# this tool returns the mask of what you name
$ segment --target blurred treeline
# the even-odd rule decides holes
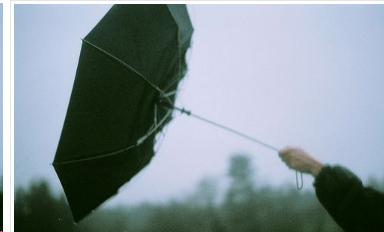
[[[58,197],[53,194],[47,181],[43,180],[32,183],[28,189],[19,188],[15,191],[14,220],[14,227],[16,232],[33,231],[45,232],[66,231],[100,232],[129,231],[141,232],[174,231],[235,232],[260,231],[282,231],[286,232],[315,231],[342,231],[319,203],[313,191],[298,191],[295,186],[287,185],[276,187],[266,186],[256,187],[254,173],[249,157],[239,154],[231,158],[227,174],[231,182],[223,194],[219,192],[217,181],[213,178],[206,178],[201,181],[194,192],[180,200],[172,200],[166,203],[144,203],[134,206],[101,207],[77,224],[73,222],[70,210],[64,195]],[[383,191],[384,188],[384,177],[382,180],[372,177],[368,184]],[[217,199],[219,195],[224,195],[223,199],[219,201]]]
[[[1,175],[0,189],[1,205],[0,211],[1,211],[0,216],[1,220],[0,218],[1,221],[0,228],[1,232],[3,229],[3,178]]]

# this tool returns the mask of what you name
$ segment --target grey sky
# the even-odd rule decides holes
[[[345,165],[365,180],[371,175],[384,177],[384,119],[384,28],[384,5],[187,5],[195,29],[189,57],[189,71],[178,99],[178,104],[198,114],[241,131],[280,148],[288,144],[299,145],[326,163]],[[15,186],[27,186],[29,181],[42,177],[46,178],[58,191],[62,191],[59,181],[51,165],[62,128],[76,70],[81,44],[81,40],[101,18],[111,6],[103,5],[19,5],[15,4],[15,92],[15,151],[14,155],[15,175]],[[161,200],[190,191],[203,176],[217,177],[220,182],[224,182],[229,156],[238,151],[251,154],[258,183],[270,184],[295,183],[294,172],[287,169],[274,152],[189,117],[175,114],[175,120],[169,125],[159,150],[151,164],[131,182],[123,187],[121,193],[108,203],[130,203],[146,200]],[[305,188],[311,188],[312,177],[304,176]]]

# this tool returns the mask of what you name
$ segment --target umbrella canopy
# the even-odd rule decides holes
[[[171,120],[172,109],[168,106],[174,104],[177,88],[186,71],[185,53],[189,47],[193,29],[185,5],[138,5],[114,5],[102,19],[83,40],[78,66],[71,96],[53,165],[63,187],[75,221],[80,220],[110,197],[117,193],[118,189],[148,164],[154,154],[155,135]],[[167,106],[158,102],[165,102]]]

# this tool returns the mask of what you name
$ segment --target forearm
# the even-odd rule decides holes
[[[341,166],[335,166],[325,165],[315,178],[314,185],[318,199],[321,203],[340,226],[346,231],[384,231],[384,221],[382,220],[384,217],[384,194],[376,190],[369,188],[363,186],[361,181],[357,176],[347,169]]]

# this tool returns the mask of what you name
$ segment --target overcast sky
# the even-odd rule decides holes
[[[236,129],[279,148],[288,144],[299,145],[325,163],[345,165],[365,181],[372,175],[384,178],[384,42],[384,5],[187,5],[195,29],[191,49],[188,55],[189,72],[180,92],[177,104],[190,110],[194,113]],[[14,155],[15,185],[27,187],[31,180],[46,178],[58,192],[63,190],[51,164],[55,155],[73,84],[82,40],[109,9],[110,5],[16,5],[14,13],[15,89],[14,93],[15,125]],[[277,185],[285,183],[295,184],[295,173],[287,169],[275,152],[187,116],[175,114],[176,118],[168,127],[158,152],[148,167],[122,189],[120,193],[106,204],[127,203],[136,203],[144,200],[157,201],[192,191],[198,181],[205,176],[216,178],[220,183],[224,182],[230,156],[239,151],[251,155],[257,183]],[[304,175],[304,187],[311,190],[313,177]]]

